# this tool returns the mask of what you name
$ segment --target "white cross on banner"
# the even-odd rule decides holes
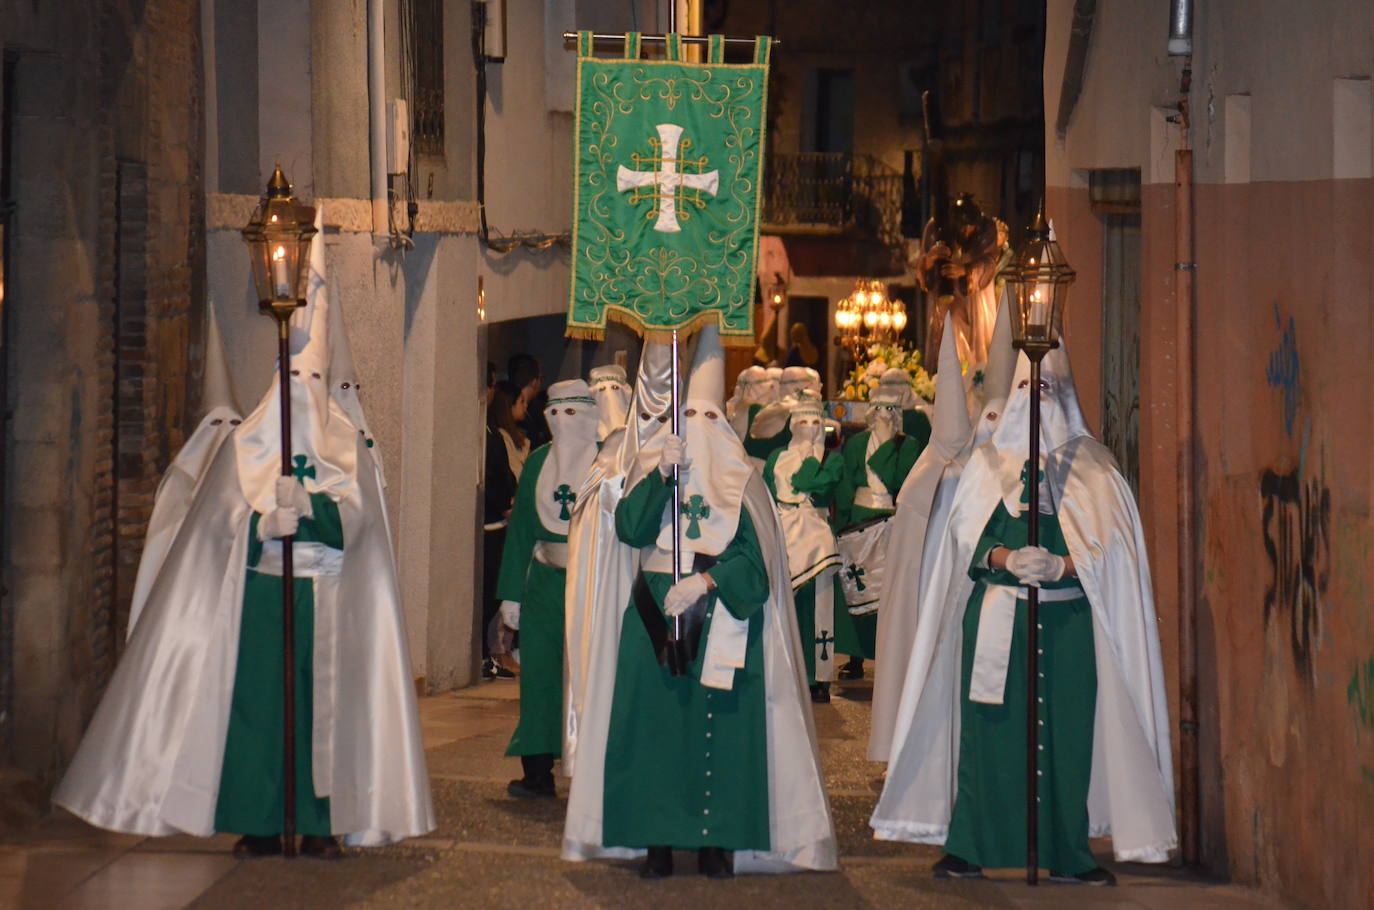
[[[678,155],[681,138],[684,128],[675,124],[665,123],[656,125],[659,140],[660,152],[658,169],[647,171],[632,170],[624,165],[620,165],[617,172],[617,190],[623,192],[653,185],[657,191],[653,194],[657,205],[657,219],[653,229],[662,232],[681,232],[677,209],[678,196],[682,188],[697,190],[716,197],[719,185],[719,170],[693,174],[680,172]]]

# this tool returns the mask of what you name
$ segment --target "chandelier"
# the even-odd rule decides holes
[[[876,279],[859,279],[852,294],[837,303],[834,319],[839,341],[857,361],[864,346],[874,343],[891,343],[896,341],[908,323],[904,302],[888,297],[884,283]]]

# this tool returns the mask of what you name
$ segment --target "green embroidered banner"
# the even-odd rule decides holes
[[[579,34],[572,281],[567,333],[573,337],[602,338],[608,320],[622,321],[650,339],[665,341],[674,328],[686,334],[717,320],[724,345],[754,346],[753,306],[770,38],[758,38],[752,64],[722,64],[723,40],[712,35],[705,63],[682,61],[680,36],[669,35],[666,60],[639,60],[639,35],[626,35],[626,59],[593,58],[590,33]]]

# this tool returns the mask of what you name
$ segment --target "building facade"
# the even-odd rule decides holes
[[[1356,2],[1196,4],[1189,57],[1168,55],[1171,4],[1146,1],[1098,4],[1050,0],[1045,68],[1048,210],[1077,274],[1066,328],[1085,411],[1139,487],[1170,680],[1185,854],[1236,880],[1312,906],[1365,906],[1374,894],[1370,829],[1374,813],[1374,616],[1370,600],[1371,460],[1371,240],[1374,11]]]

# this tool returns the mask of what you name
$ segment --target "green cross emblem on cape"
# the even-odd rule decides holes
[[[820,660],[825,661],[830,659],[828,650],[828,645],[834,642],[834,637],[828,632],[822,632],[821,635],[815,638],[815,643],[821,646]]]
[[[680,35],[669,35],[664,59],[641,59],[639,34],[627,34],[625,59],[597,58],[589,32],[578,38],[575,180],[572,273],[566,333],[577,338],[602,339],[608,321],[620,321],[652,341],[671,342],[673,330],[687,335],[706,324],[717,323],[723,345],[754,347],[753,303],[764,158],[765,109],[771,40],[759,37],[751,63],[724,63],[721,36],[710,36],[705,62],[682,60]]]
[[[558,486],[553,493],[553,499],[560,504],[560,509],[559,520],[565,521],[570,519],[569,505],[575,502],[576,498],[576,494],[566,482]]]
[[[1030,466],[1028,459],[1023,467],[1020,477],[1022,488],[1020,502],[1029,505],[1029,491],[1028,486]],[[1043,482],[1045,478],[1045,472],[1042,470],[1038,472],[1037,483]]]
[[[846,575],[855,585],[858,592],[866,591],[866,584],[862,581],[862,577],[866,574],[865,569],[857,564],[851,563],[844,570]]]
[[[303,455],[294,455],[293,460],[295,466],[292,471],[293,476],[302,483],[306,477],[312,478],[316,477],[316,469],[312,466],[307,466],[308,458]]]
[[[689,525],[685,535],[688,539],[698,539],[701,535],[699,520],[710,518],[711,510],[709,504],[705,503],[702,496],[698,494],[692,494],[687,500],[680,505],[681,514],[689,519]]]

